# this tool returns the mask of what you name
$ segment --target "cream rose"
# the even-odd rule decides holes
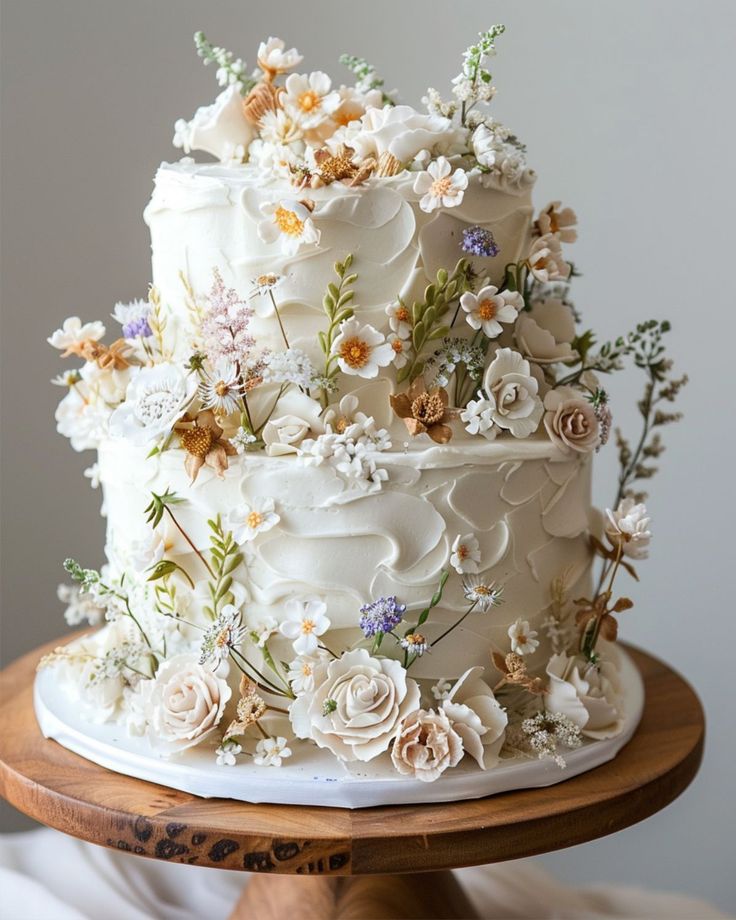
[[[270,456],[276,456],[298,452],[299,445],[307,437],[320,431],[322,427],[320,421],[321,405],[301,392],[291,391],[279,401],[275,412],[283,413],[270,419],[264,427],[262,436],[266,446],[266,453]]]
[[[339,659],[332,660],[323,672],[316,676],[314,692],[296,698],[290,709],[291,722],[297,737],[314,740],[319,747],[326,748],[341,760],[367,762],[386,751],[399,730],[402,720],[417,708],[420,696],[418,685],[410,678],[397,660],[372,658],[364,648],[343,653]]]
[[[225,707],[231,695],[231,690],[225,679],[206,666],[198,664],[197,656],[190,654],[180,654],[162,663],[155,677],[148,701],[149,738],[153,746],[173,753],[182,751],[201,742],[213,732],[221,720]]]
[[[473,757],[482,769],[488,769],[498,762],[498,754],[503,744],[508,717],[497,701],[491,689],[481,678],[483,667],[474,667],[465,672],[457,681],[441,704],[442,709],[451,721],[454,730],[462,739],[464,750]]]
[[[528,313],[521,312],[514,328],[514,333],[519,350],[527,358],[539,364],[551,364],[570,360],[576,356],[570,344],[575,336],[574,317],[569,306],[558,300],[537,302]]]
[[[497,350],[494,358],[484,374],[483,388],[490,404],[489,408],[491,421],[500,428],[508,430],[515,438],[526,438],[537,430],[543,411],[543,405],[537,394],[539,385],[536,378],[532,376],[530,364],[521,355],[509,348],[502,348]]]
[[[544,698],[546,710],[551,713],[559,713],[569,718],[588,737],[596,739],[610,738],[619,734],[623,726],[623,714],[620,678],[615,664],[609,660],[602,660],[595,664],[562,653],[551,657],[547,667],[549,682],[548,691]]]
[[[400,730],[394,742],[391,753],[392,762],[399,773],[407,775],[424,782],[434,782],[448,768],[456,766],[464,755],[463,741],[445,712],[419,710],[412,713],[402,722]]]
[[[433,155],[449,156],[462,152],[467,143],[465,129],[455,127],[451,121],[443,116],[420,113],[407,104],[380,108],[368,108],[360,120],[359,126],[351,127],[349,134],[349,144],[361,158],[378,157],[387,152],[403,163],[411,162],[422,150],[428,150]]]
[[[550,438],[565,454],[588,453],[600,446],[600,426],[592,404],[581,396],[579,392],[569,387],[559,387],[548,392],[544,401],[545,414],[543,421]]]

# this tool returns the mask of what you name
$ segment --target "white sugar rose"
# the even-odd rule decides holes
[[[402,720],[418,707],[420,696],[418,685],[409,677],[397,660],[372,658],[366,649],[357,649],[343,654],[339,659],[332,660],[323,673],[316,677],[314,692],[295,699],[290,710],[290,718],[297,737],[314,740],[318,746],[329,750],[343,761],[369,761],[386,751],[399,730]]]
[[[571,387],[559,387],[548,392],[544,401],[544,425],[550,438],[562,452],[569,456],[579,453],[588,453],[600,446],[600,425],[592,404]]]
[[[614,546],[621,545],[624,555],[634,559],[645,559],[648,555],[648,549],[651,538],[650,524],[651,520],[645,505],[641,503],[637,503],[631,498],[623,498],[615,511],[606,508],[606,533]]]
[[[381,108],[369,108],[360,120],[360,125],[350,132],[349,142],[360,158],[378,157],[387,152],[403,164],[413,160],[422,150],[428,150],[433,155],[451,156],[462,151],[466,145],[467,130],[454,126],[450,120],[440,115],[422,114],[406,104]]]
[[[207,666],[199,664],[197,656],[190,654],[181,654],[167,660],[160,667],[155,677],[148,701],[149,738],[153,746],[171,753],[180,752],[199,743],[214,732],[222,717],[225,707],[231,695],[231,689],[224,678]]]
[[[273,416],[264,427],[262,434],[268,456],[278,456],[298,452],[299,447],[304,439],[321,430],[320,416],[321,406],[317,401],[296,390],[290,390],[278,403]]]
[[[419,710],[412,713],[403,721],[391,751],[391,758],[394,766],[400,774],[407,775],[424,782],[432,782],[439,778],[445,770],[458,764],[464,755],[463,741],[445,712]]]
[[[530,311],[520,313],[514,329],[517,346],[523,355],[534,362],[544,365],[568,361],[576,356],[570,344],[575,336],[574,317],[569,306],[558,300],[536,302]]]
[[[110,433],[115,437],[125,438],[136,444],[145,444],[169,432],[178,419],[183,415],[197,392],[198,381],[195,374],[186,374],[176,364],[162,363],[141,369],[131,381],[127,389],[125,402],[116,409],[110,419]]]
[[[527,438],[537,430],[543,411],[543,406],[538,394],[538,382],[531,374],[530,364],[518,353],[509,348],[501,348],[496,351],[495,356],[485,373],[483,381],[483,389],[490,404],[490,417],[495,425],[510,432],[515,438]]]
[[[452,723],[454,731],[461,737],[465,751],[476,760],[481,769],[488,769],[498,762],[498,754],[503,744],[508,717],[497,701],[491,689],[481,678],[484,669],[476,666],[466,671],[457,681],[441,704],[442,711],[448,716]]]
[[[190,122],[180,118],[175,125],[174,146],[182,149],[187,154],[194,150],[200,150],[211,154],[221,161],[227,161],[240,156],[256,136],[254,127],[248,122],[243,112],[241,95],[236,85],[230,85],[218,96],[213,104],[198,108]]]
[[[588,737],[600,740],[613,737],[621,732],[623,725],[623,715],[621,685],[618,670],[611,660],[602,660],[595,664],[590,663],[581,658],[570,658],[564,653],[552,656],[547,667],[549,682],[548,691],[544,697],[546,710],[553,714],[559,713],[569,718]]]
[[[68,391],[57,407],[55,414],[58,433],[70,439],[72,448],[76,451],[80,451],[98,448],[102,439],[107,435],[111,415],[110,408],[98,400],[96,396],[83,382],[79,382]]]

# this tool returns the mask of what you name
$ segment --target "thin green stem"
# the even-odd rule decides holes
[[[179,523],[168,505],[163,506],[174,524],[195,553],[199,558],[212,578],[215,578],[215,574],[203,554],[195,545],[186,532]]]
[[[459,626],[474,609],[477,605],[478,601],[474,601],[458,621],[457,621],[446,630],[440,636],[430,643],[430,648],[434,647],[437,644]]]
[[[288,350],[290,346],[285,330],[278,307],[271,288],[270,287],[268,292],[273,306],[283,339]]]

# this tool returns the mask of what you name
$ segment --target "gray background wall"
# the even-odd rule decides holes
[[[62,558],[71,554],[92,565],[102,562],[102,526],[94,494],[81,474],[92,458],[73,454],[53,430],[53,409],[61,392],[47,384],[61,364],[44,339],[68,314],[105,318],[116,300],[144,295],[148,278],[148,237],[141,216],[159,160],[176,156],[170,145],[173,121],[215,97],[214,73],[195,57],[190,36],[198,28],[254,63],[257,40],[274,33],[299,46],[309,66],[341,74],[336,59],[343,50],[365,55],[415,105],[428,82],[442,89],[457,71],[459,56],[478,30],[500,20],[509,26],[495,63],[497,115],[518,130],[540,175],[537,203],[557,197],[579,209],[582,230],[574,259],[586,274],[577,283],[576,301],[602,336],[612,336],[653,315],[673,320],[672,354],[693,379],[681,402],[687,421],[664,432],[669,448],[650,498],[656,538],[641,584],[631,588],[638,606],[623,618],[624,635],[675,665],[695,683],[709,712],[708,750],[701,774],[689,792],[665,812],[616,836],[541,859],[564,879],[580,883],[605,880],[684,890],[736,908],[732,836],[734,743],[731,663],[734,655],[733,605],[734,311],[734,52],[736,4],[733,0],[606,2],[585,0],[457,1],[446,3],[397,0],[247,3],[176,0],[5,0],[2,5],[3,383],[2,654],[4,662],[64,631],[55,594]],[[616,420],[632,424],[638,383],[631,378],[614,384]],[[598,499],[605,503],[614,491],[615,451],[609,448],[598,462]],[[2,816],[8,830],[25,826],[8,808]]]

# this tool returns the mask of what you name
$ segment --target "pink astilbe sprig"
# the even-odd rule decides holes
[[[226,287],[219,271],[216,267],[213,271],[213,284],[207,298],[209,305],[202,322],[201,332],[204,350],[212,363],[223,357],[234,363],[242,364],[247,360],[250,350],[255,346],[255,340],[248,330],[253,311],[234,289]]]

